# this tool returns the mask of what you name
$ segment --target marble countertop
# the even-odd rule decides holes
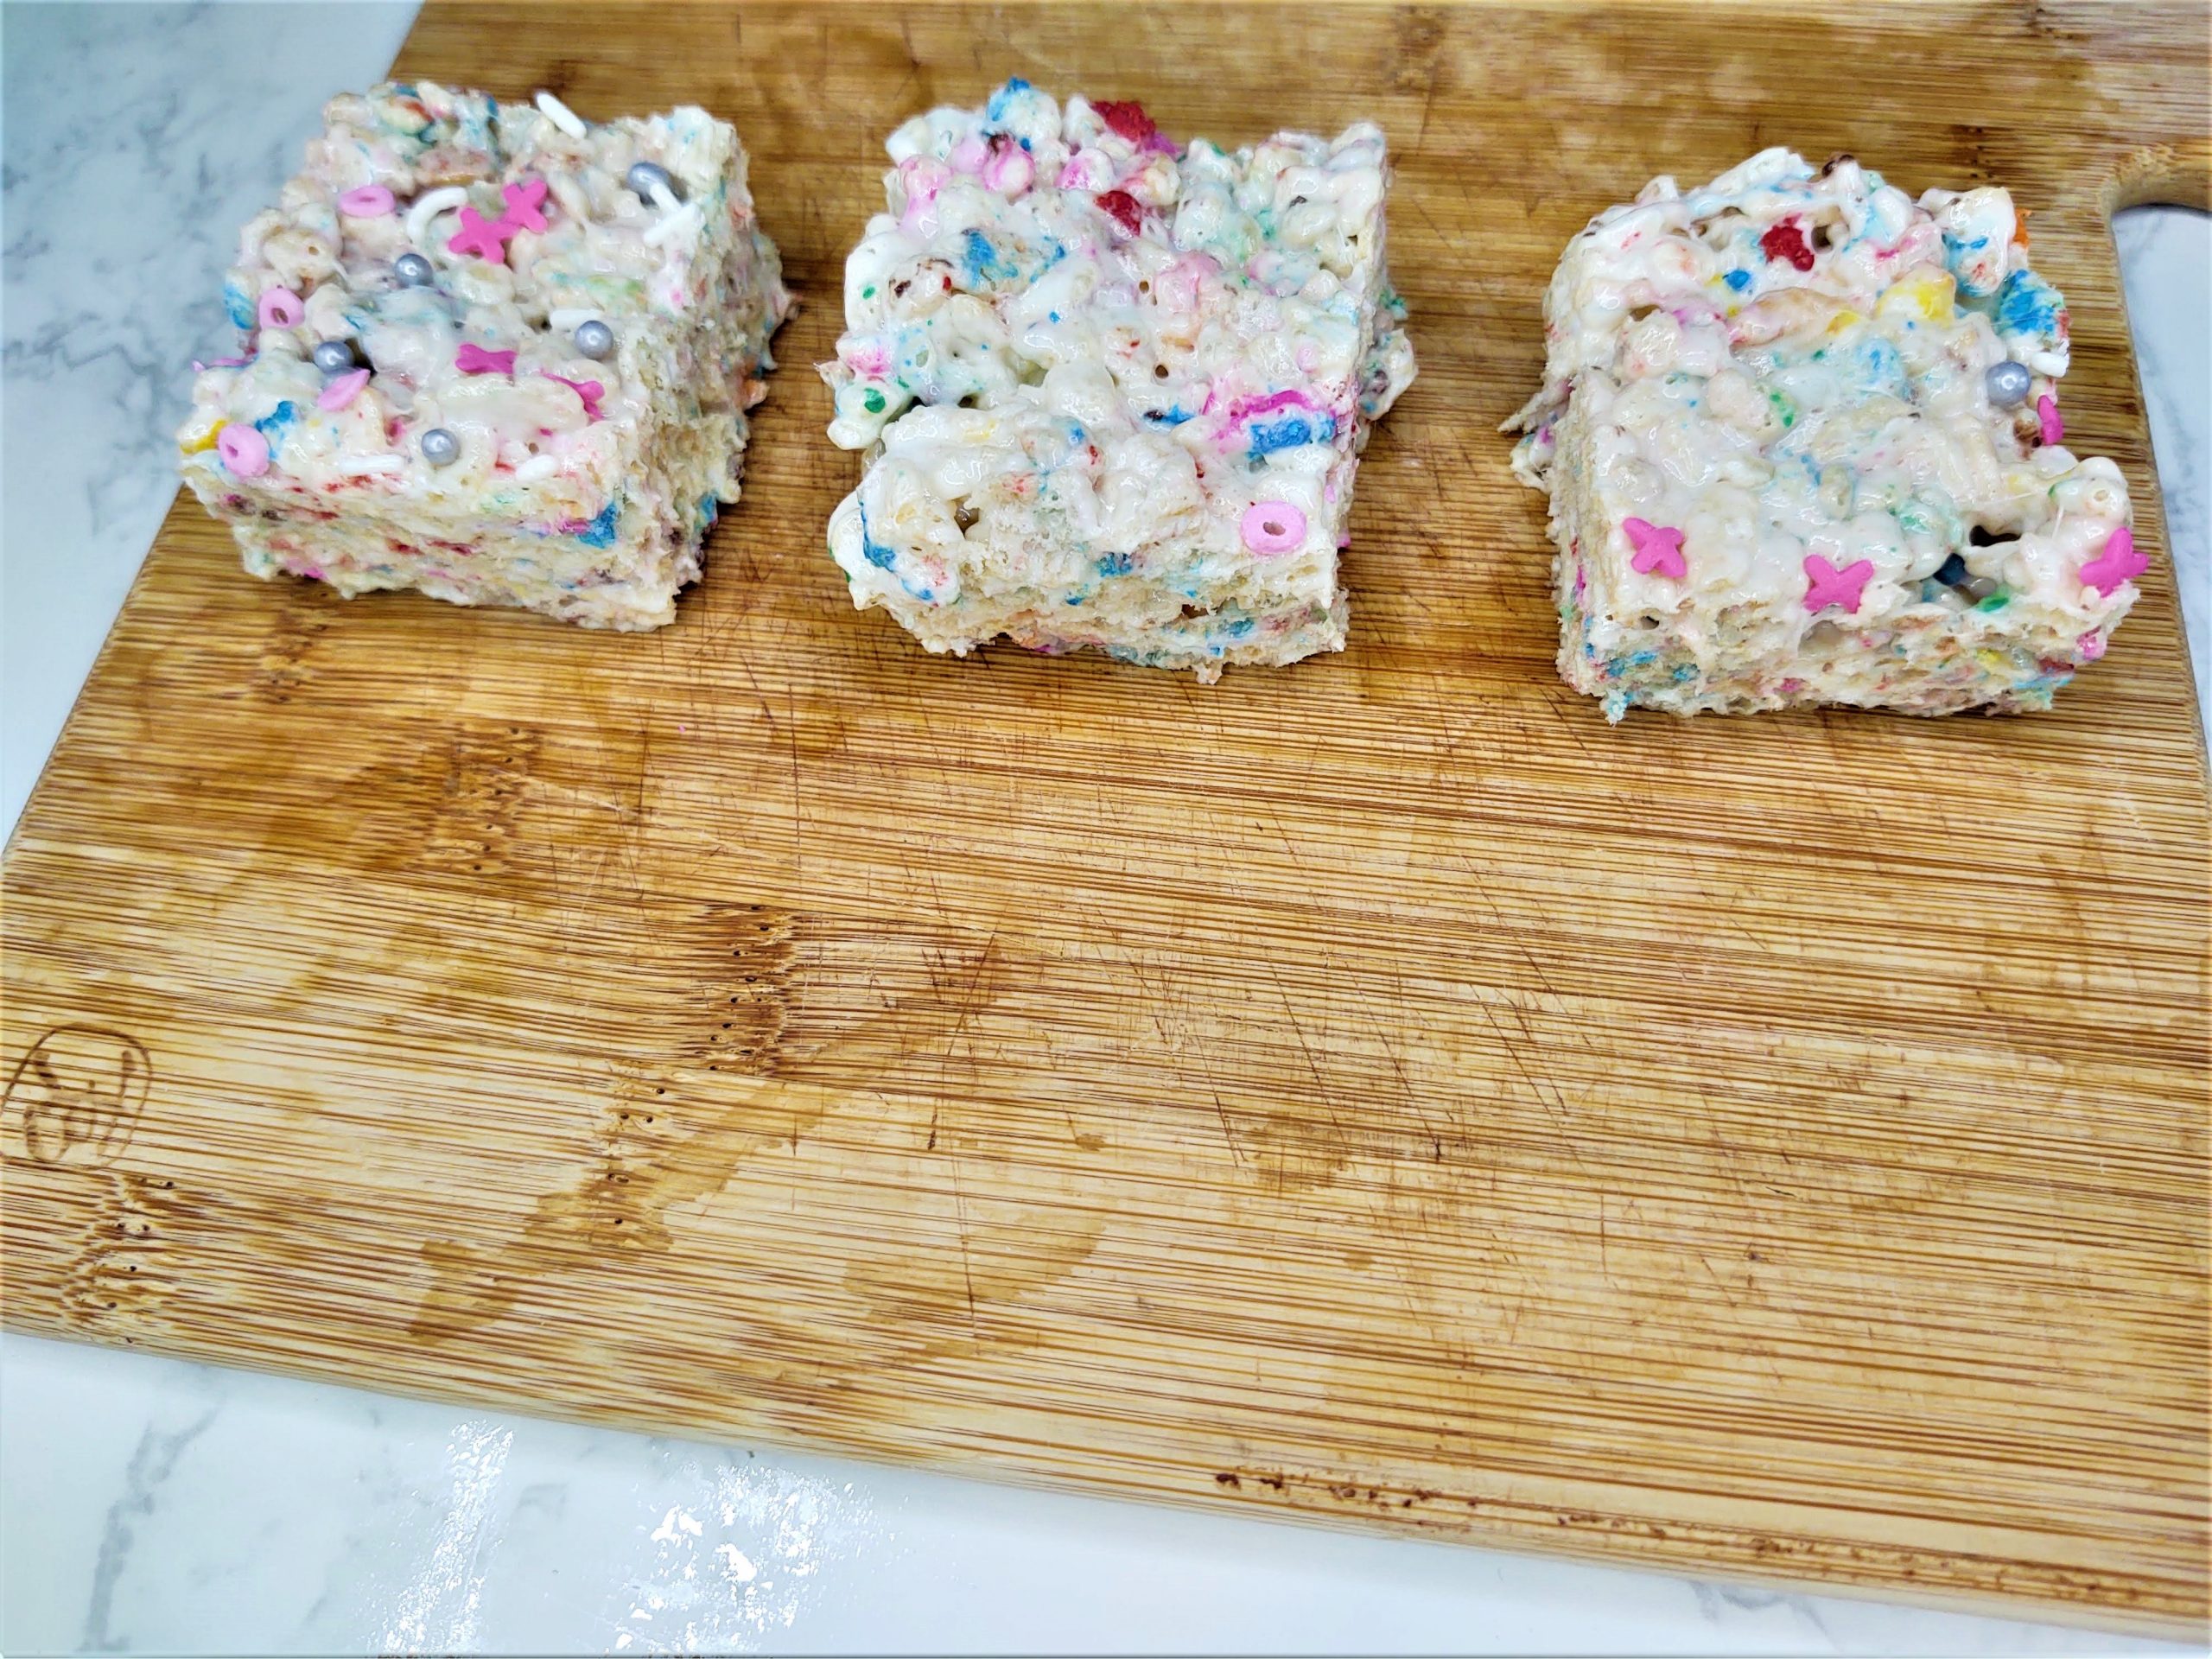
[[[601,1649],[2063,1653],[2183,1650],[2108,1636],[994,1486],[788,1452],[679,1442],[486,1414],[13,1336],[0,1343],[0,1650],[133,1652]],[[224,340],[216,295],[234,232],[289,172],[326,96],[377,78],[407,29],[409,4],[7,7],[4,16],[5,556],[0,561],[0,823],[10,828],[175,488],[169,435],[186,404],[185,361]],[[2206,691],[2212,228],[2202,216],[2161,210],[2124,216],[2120,238],[2200,690]]]

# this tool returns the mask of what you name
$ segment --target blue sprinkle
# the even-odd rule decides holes
[[[1332,441],[1337,429],[1333,416],[1325,414],[1314,417],[1298,413],[1274,423],[1253,425],[1249,435],[1249,454],[1257,459],[1283,449]]]
[[[292,401],[288,399],[279,403],[270,415],[253,423],[254,427],[267,441],[272,454],[280,448],[286,433],[297,419],[297,411]]]
[[[1996,294],[1994,323],[2000,334],[2047,336],[2055,334],[2056,315],[2064,306],[2058,292],[2030,270],[2022,269],[2010,274]]]
[[[1935,574],[1935,581],[1945,585],[1955,587],[1966,580],[1969,573],[1967,566],[1961,555],[1953,551]]]
[[[597,548],[610,546],[614,539],[619,499],[610,499],[585,530],[575,533],[575,539],[587,545]]]
[[[702,521],[702,528],[712,526],[719,518],[719,501],[715,494],[709,493],[701,497],[697,507]]]
[[[1134,567],[1133,556],[1126,553],[1112,553],[1097,560],[1096,568],[1101,576],[1113,576],[1128,574]]]
[[[1987,245],[1988,239],[1986,235],[1966,240],[1957,239],[1946,233],[1944,239],[1946,265],[1956,282],[1960,295],[1968,300],[1986,298],[1991,290],[1975,286],[1969,279],[1966,267],[1971,264],[1971,255]]]
[[[1656,660],[1658,653],[1656,650],[1647,649],[1635,652],[1626,659],[1625,667],[1632,669],[1641,667]]]
[[[1061,315],[1056,309],[1048,313],[1048,319],[1051,323],[1057,324],[1061,321]]]
[[[1144,418],[1154,423],[1168,426],[1177,426],[1192,418],[1192,414],[1179,408],[1172,408],[1166,410],[1144,410]]]
[[[239,328],[253,328],[257,323],[257,316],[253,304],[241,289],[234,283],[226,283],[222,290],[225,306],[229,320]]]
[[[1003,258],[987,236],[980,230],[970,228],[963,233],[963,256],[970,285],[979,285],[987,282],[1008,281],[1019,276],[1019,268]]]
[[[1866,391],[1888,393],[1904,401],[1910,401],[1910,382],[1901,358],[1894,345],[1878,336],[1870,336],[1860,345],[1855,365]]]
[[[1255,626],[1255,619],[1248,617],[1234,620],[1219,631],[1230,639],[1241,639],[1251,633]]]
[[[894,551],[887,547],[874,542],[868,530],[866,512],[864,506],[861,511],[864,556],[869,563],[887,570],[893,569],[896,557]]]
[[[1739,292],[1748,289],[1754,280],[1748,270],[1736,269],[1726,272],[1723,279],[1729,287]]]
[[[1030,90],[1030,84],[1019,77],[1010,79],[1000,88],[992,93],[986,105],[986,118],[994,124],[1001,122],[1013,99],[1021,93]]]

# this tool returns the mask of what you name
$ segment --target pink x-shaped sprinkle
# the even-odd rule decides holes
[[[549,188],[543,180],[527,179],[501,187],[506,207],[501,222],[512,230],[524,229],[543,232],[548,226],[540,207]]]
[[[462,206],[458,212],[461,228],[454,232],[447,244],[449,251],[458,254],[474,253],[493,263],[505,263],[505,241],[512,232],[505,219],[486,223],[473,207]]]
[[[1630,563],[1633,569],[1640,573],[1658,575],[1677,580],[1687,577],[1686,560],[1681,550],[1685,532],[1677,528],[1656,526],[1638,517],[1625,518],[1622,525],[1634,549]]]
[[[2149,559],[2135,549],[2131,528],[2123,525],[2113,532],[2098,556],[2084,563],[2079,574],[2083,583],[2096,589],[2101,596],[2109,596],[2117,588],[2148,569]]]
[[[576,391],[582,403],[588,422],[594,423],[604,418],[598,402],[604,394],[604,385],[597,380],[577,381],[548,372],[543,377],[569,386]]]
[[[1802,564],[1809,582],[1803,603],[1808,613],[1816,613],[1832,604],[1856,614],[1862,601],[1864,588],[1875,572],[1872,560],[1863,558],[1840,570],[1821,554],[1807,555]]]
[[[472,343],[462,343],[458,349],[454,359],[455,368],[466,374],[499,372],[512,377],[514,372],[517,353],[513,350],[493,351],[480,347]]]

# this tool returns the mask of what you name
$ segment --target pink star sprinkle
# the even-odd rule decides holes
[[[2148,569],[2149,559],[2135,549],[2131,528],[2122,525],[2107,540],[2100,555],[2083,564],[2079,574],[2084,584],[2094,588],[2101,596],[2109,597],[2118,588]]]
[[[2045,447],[2061,443],[2064,435],[2064,428],[2054,397],[2047,393],[2037,398],[2036,407],[2040,426],[2040,441]]]
[[[1639,517],[1625,518],[1622,525],[1635,550],[1630,561],[1632,569],[1639,573],[1654,574],[1677,580],[1687,578],[1687,563],[1681,550],[1685,532],[1677,528],[1656,526]]]
[[[601,382],[594,380],[580,382],[547,372],[543,377],[566,385],[576,391],[583,404],[589,423],[596,423],[605,418],[599,406],[599,401],[604,395],[605,388]]]
[[[512,233],[505,219],[487,224],[473,207],[464,206],[458,211],[461,227],[448,240],[448,250],[456,254],[474,253],[493,263],[505,264],[505,239]]]
[[[1840,571],[1821,555],[1811,554],[1802,561],[1809,586],[1803,602],[1807,613],[1815,613],[1832,604],[1855,614],[1861,606],[1864,588],[1875,572],[1872,560],[1862,558]]]
[[[542,179],[527,179],[518,182],[507,184],[501,188],[506,208],[500,223],[508,227],[510,235],[516,230],[524,229],[541,232],[548,227],[541,208],[549,188]]]
[[[517,353],[515,350],[493,351],[485,349],[470,343],[463,343],[458,349],[454,360],[455,366],[461,373],[473,374],[499,372],[513,377]]]
[[[371,378],[371,371],[362,367],[334,376],[319,394],[316,401],[319,408],[327,411],[334,411],[351,405]]]

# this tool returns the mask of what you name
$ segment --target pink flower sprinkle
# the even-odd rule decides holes
[[[1302,546],[1307,526],[1305,515],[1295,505],[1277,499],[1255,503],[1243,515],[1240,526],[1242,539],[1253,553],[1264,556],[1275,556],[1293,552]]]
[[[2063,440],[2064,428],[2054,397],[2047,392],[2037,400],[2036,407],[2040,426],[2040,442],[2046,446],[2056,445]]]
[[[396,211],[396,199],[391,190],[381,184],[371,184],[347,190],[338,197],[337,205],[340,213],[353,218],[369,219],[390,215]]]
[[[2084,584],[2095,589],[2101,596],[2108,597],[2120,586],[2148,569],[2149,559],[2135,549],[2131,528],[2124,525],[2113,531],[2098,556],[2084,563],[2079,574]]]
[[[1860,608],[1865,587],[1875,572],[1872,560],[1861,558],[1840,571],[1821,554],[1806,556],[1803,563],[1808,584],[1803,604],[1808,613],[1815,613],[1832,604],[1852,614]]]
[[[582,402],[588,423],[595,423],[604,419],[598,401],[604,396],[605,387],[598,380],[577,381],[548,372],[543,377],[567,385],[575,390]]]
[[[506,208],[499,223],[505,226],[510,236],[521,228],[542,233],[548,226],[541,209],[549,188],[543,180],[531,178],[502,186],[502,192]]]
[[[289,328],[298,326],[304,320],[304,305],[299,295],[289,288],[278,287],[264,291],[257,300],[257,316],[259,326],[264,327]]]
[[[251,423],[235,423],[225,424],[218,435],[217,448],[226,467],[237,478],[256,478],[267,472],[270,464],[270,449],[265,436]]]
[[[1687,566],[1682,550],[1685,532],[1677,528],[1656,526],[1639,516],[1625,518],[1622,525],[1634,549],[1630,562],[1632,569],[1641,574],[1654,574],[1675,580],[1686,579]]]
[[[506,219],[486,223],[473,207],[462,206],[458,213],[461,227],[448,238],[448,251],[456,254],[474,253],[493,263],[504,264],[505,256],[505,241],[512,232]]]
[[[505,374],[512,378],[515,371],[516,351],[512,349],[501,351],[487,350],[465,341],[458,349],[454,360],[455,366],[461,373],[471,374],[498,372]]]
[[[316,398],[318,408],[328,411],[341,410],[351,404],[368,383],[372,372],[365,367],[338,374],[327,383]]]

